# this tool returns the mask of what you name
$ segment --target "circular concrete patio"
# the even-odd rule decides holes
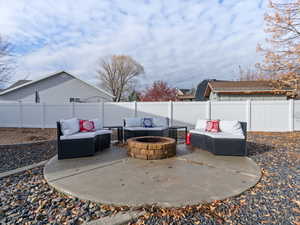
[[[178,145],[177,150],[177,156],[172,158],[160,160],[143,160],[128,158],[126,149],[114,146],[92,157],[62,160],[57,160],[57,157],[52,158],[46,165],[44,169],[44,174],[48,183],[60,191],[82,199],[89,200],[106,204],[136,206],[148,204],[156,204],[163,207],[177,207],[207,202],[224,199],[241,193],[253,186],[258,182],[261,176],[260,168],[250,158],[244,157],[216,156],[208,152],[200,150],[189,150],[183,145]]]

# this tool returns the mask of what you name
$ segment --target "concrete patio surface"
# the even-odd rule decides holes
[[[208,152],[201,150],[190,150],[184,145],[177,145],[177,156],[172,158],[160,160],[153,160],[151,161],[128,158],[126,148],[114,146],[91,157],[62,160],[57,160],[57,157],[52,158],[46,165],[44,169],[44,175],[48,183],[60,191],[82,199],[89,200],[105,204],[136,206],[148,204],[156,204],[163,207],[178,207],[186,205],[196,204],[218,200],[237,195],[243,192],[256,184],[259,180],[261,176],[260,168],[249,157],[216,156]]]

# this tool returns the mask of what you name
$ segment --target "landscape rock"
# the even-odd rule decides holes
[[[300,150],[299,133],[293,134],[248,134],[248,145],[249,155],[262,169],[263,175],[259,183],[254,187],[238,196],[227,199],[206,204],[171,209],[161,208],[154,206],[144,206],[134,210],[147,212],[129,224],[146,224],[150,225],[159,224],[187,225],[202,224],[284,224],[299,224],[299,198]],[[46,183],[43,174],[43,167],[37,167],[18,174],[0,178],[0,224],[54,224],[81,224],[87,221],[91,221],[129,211],[129,207],[119,207],[99,204],[86,201],[63,194],[56,191]]]

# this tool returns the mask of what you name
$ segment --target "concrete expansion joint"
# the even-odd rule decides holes
[[[215,166],[207,163],[201,162],[196,161],[183,158],[176,158],[176,160],[179,160],[194,164],[210,167],[210,168],[223,169],[226,171],[233,172],[243,175],[251,177],[256,177],[256,175],[246,172],[238,170],[228,168],[220,167]]]
[[[110,163],[96,167],[89,169],[77,172],[76,174],[76,172],[72,174],[65,176],[54,179],[50,179],[49,181],[51,182],[58,181],[62,179],[68,178],[74,176],[82,174],[93,171],[94,170],[95,170],[111,166],[115,164],[122,163],[123,160],[118,160],[114,161]]]

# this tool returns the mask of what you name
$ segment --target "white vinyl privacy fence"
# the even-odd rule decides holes
[[[226,102],[146,102],[98,103],[80,103],[60,104],[30,103],[0,102],[0,127],[25,127],[52,128],[56,127],[56,121],[74,117],[86,119],[100,118],[106,126],[111,125],[122,125],[122,119],[128,117],[150,117],[155,116],[168,117],[174,126],[185,125],[192,128],[198,118],[207,119],[240,120],[248,123],[248,130],[257,131],[291,131],[300,130],[300,101],[288,100],[290,101],[256,101]]]

